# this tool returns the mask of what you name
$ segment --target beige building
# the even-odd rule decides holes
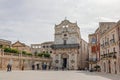
[[[31,53],[31,48],[25,44],[20,42],[21,41],[18,41],[12,44],[12,48],[14,48],[21,51],[26,51],[27,53]]]
[[[101,46],[100,50],[101,54],[101,70],[102,72],[111,73],[116,73],[114,74],[118,73],[117,70],[118,72],[118,67],[117,64],[118,66],[118,62],[117,59],[118,61],[118,56],[117,56],[119,52],[118,37],[116,23],[115,24],[115,25],[109,27],[108,25],[107,27],[107,24],[111,24],[110,23],[106,23],[106,27],[107,28],[103,30],[103,33],[101,33],[101,37],[100,42]]]
[[[52,47],[51,49],[51,45],[53,45],[53,41],[49,42],[47,42],[41,43],[41,48],[43,53],[48,53],[52,54],[53,52]]]
[[[31,44],[31,51],[33,55],[37,55],[37,54],[42,52],[41,45],[42,44]]]
[[[91,66],[93,69],[93,66],[98,65],[100,65],[101,71],[102,72],[108,73],[119,74],[120,72],[120,21],[116,22],[118,23],[112,22],[101,22],[99,23],[99,27],[95,32],[94,34],[90,34],[89,37],[89,60],[92,58],[95,58],[95,60],[89,61],[89,67],[91,70]],[[99,51],[98,47],[100,47],[100,51]],[[98,52],[100,52],[100,54],[98,55]],[[97,53],[97,54],[93,54],[96,53]],[[97,31],[97,35],[96,33]]]
[[[65,20],[60,23],[61,24],[55,25],[54,43],[52,46],[53,51],[54,49],[53,62],[52,64],[54,68],[58,68],[59,69],[63,68],[68,69],[85,69],[83,68],[87,67],[87,63],[86,61],[88,54],[87,49],[88,51],[87,46],[87,42],[82,39],[80,33],[80,29],[77,24],[78,23],[72,23],[69,21],[65,19]]]
[[[51,41],[47,42],[46,42],[39,44],[31,44],[31,49],[33,54],[40,53],[50,53],[52,57],[52,55],[53,51],[51,47],[52,44],[53,46],[53,42]]]
[[[116,26],[117,26],[118,39],[118,47],[119,45],[118,50],[119,48],[118,52],[118,56],[117,54],[118,58],[118,68],[119,68],[118,72],[120,75],[120,21],[118,21]]]
[[[2,39],[0,39],[0,45],[1,49],[3,47],[11,47],[11,41],[6,40]]]
[[[80,60],[79,58],[79,63],[78,64],[79,68],[83,69],[88,68],[89,65],[88,62],[89,57],[88,52],[88,44],[85,40],[81,39],[80,46],[81,44],[81,52],[79,53],[80,55],[79,56]]]

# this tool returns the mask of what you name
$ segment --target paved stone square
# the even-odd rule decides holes
[[[120,75],[109,74],[101,73],[90,72],[80,71],[11,71],[13,72],[0,71],[0,80],[120,80]]]

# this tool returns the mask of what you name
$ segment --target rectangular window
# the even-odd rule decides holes
[[[113,49],[113,52],[115,52],[115,46]]]
[[[66,40],[64,40],[64,45],[66,45]]]

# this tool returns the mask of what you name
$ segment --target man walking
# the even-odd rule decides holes
[[[12,67],[9,63],[7,66],[7,71],[11,71]]]

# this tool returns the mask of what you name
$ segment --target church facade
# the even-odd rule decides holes
[[[81,38],[80,29],[77,24],[78,23],[73,23],[68,20],[65,19],[65,20],[60,23],[61,24],[55,25],[55,27],[54,42],[52,46],[52,48],[54,51],[53,56],[53,60],[52,65],[54,68],[63,69],[61,68],[73,70],[80,69],[85,69],[88,65],[87,66],[88,62],[87,63],[88,55],[88,47],[87,47],[88,45],[86,41],[85,41]]]

